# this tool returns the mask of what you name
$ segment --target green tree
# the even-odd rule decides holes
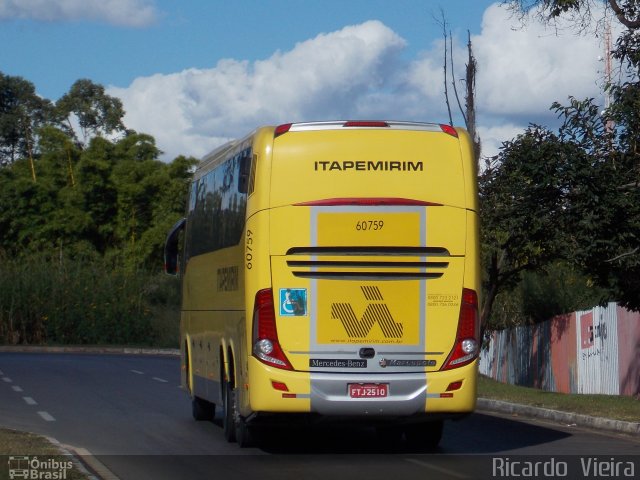
[[[34,182],[31,176],[31,171],[28,159],[21,159],[16,161],[8,167],[0,169],[0,232],[0,246],[7,252],[12,255],[45,243],[44,232],[47,227],[48,217],[55,207],[55,202],[47,182]]]
[[[613,54],[626,67],[627,80],[624,84],[607,86],[613,100],[611,107],[603,114],[593,99],[579,100],[570,97],[567,107],[556,102],[552,107],[563,123],[556,135],[545,128],[534,126],[511,142],[506,142],[502,150],[481,176],[482,233],[486,271],[483,319],[488,321],[496,295],[520,283],[524,271],[543,272],[564,258],[586,274],[589,283],[602,288],[607,296],[632,309],[640,309],[640,159],[638,151],[640,136],[640,84],[638,74],[640,63],[640,39],[636,32],[640,25],[640,4],[635,0],[621,1],[609,0],[608,4],[627,30],[617,41]],[[588,0],[505,1],[523,13],[537,7],[543,21],[549,21],[569,13],[581,30],[591,18],[595,2]]]
[[[74,119],[78,125],[83,138],[78,140],[85,145],[91,137],[108,135],[117,132],[125,132],[125,127],[122,121],[125,112],[121,101],[117,98],[107,95],[103,86],[86,79],[80,79],[75,82],[67,93],[56,102],[55,107],[59,122],[64,126],[68,135],[75,138]]]
[[[144,232],[151,226],[154,205],[162,194],[161,172],[164,168],[164,164],[157,160],[158,150],[152,137],[139,134],[131,134],[119,142],[116,148],[120,151],[119,160],[115,166],[111,177],[117,192],[117,213],[115,225],[115,237],[119,250],[128,260],[128,266],[139,266],[143,263],[146,256],[144,246],[141,242]]]
[[[488,321],[496,297],[500,292],[511,289],[521,281],[523,272],[545,273],[559,261],[565,260],[587,276],[588,284],[601,288],[605,295],[594,289],[600,300],[613,299],[633,310],[640,309],[640,260],[639,256],[640,222],[640,196],[637,145],[637,131],[632,125],[636,118],[635,101],[625,107],[619,100],[605,117],[591,99],[581,101],[571,98],[568,107],[555,103],[553,107],[563,122],[557,134],[538,126],[532,126],[514,140],[505,143],[500,153],[484,171],[480,179],[483,255],[486,275],[483,320]]]
[[[588,274],[596,284],[608,290],[612,298],[631,309],[640,311],[640,155],[637,149],[640,133],[637,110],[640,103],[637,86],[628,86],[617,90],[624,98],[616,97],[613,106],[604,118],[591,99],[583,101],[571,100],[569,106],[553,105],[564,120],[560,133],[563,142],[572,144],[579,149],[583,164],[582,168],[573,168],[572,175],[571,208],[568,213],[574,238],[570,258]]]
[[[481,234],[485,282],[482,318],[483,325],[488,322],[495,299],[500,291],[509,290],[519,283],[524,271],[542,271],[550,264],[566,255],[569,247],[569,237],[566,233],[569,185],[566,174],[575,160],[577,152],[573,145],[561,142],[557,136],[545,128],[533,125],[522,134],[504,144],[498,156],[491,160],[480,176],[480,198],[482,227]]]
[[[111,178],[117,193],[117,213],[115,221],[115,242],[117,253],[125,258],[127,266],[131,268],[159,268],[166,234],[173,223],[184,214],[184,203],[186,198],[191,169],[197,160],[191,158],[179,157],[169,164],[157,160],[159,153],[152,136],[130,132],[114,146],[118,160],[114,166]]]
[[[31,159],[32,177],[36,178],[33,168],[33,159],[37,145],[37,138],[38,128],[50,120],[53,108],[50,102],[36,95],[34,85],[21,77],[12,77],[0,73],[0,165],[8,165],[21,158],[27,158]]]
[[[115,219],[117,212],[117,207],[116,203],[117,195],[116,189],[111,179],[111,174],[117,159],[114,153],[114,146],[112,142],[99,136],[91,140],[85,150],[81,152],[76,168],[78,209],[83,213],[82,222],[78,227],[82,227],[82,239],[94,248],[96,252],[102,255],[111,247],[114,241]]]
[[[510,5],[522,12],[528,12],[534,9],[538,9],[541,17],[546,21],[563,15],[569,13],[576,13],[581,14],[579,18],[582,24],[592,14],[594,5],[606,3],[609,6],[619,22],[627,28],[633,30],[640,28],[640,7],[637,0],[525,0],[506,0],[502,2]]]

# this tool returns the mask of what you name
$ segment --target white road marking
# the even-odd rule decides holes
[[[3,377],[2,380],[7,383],[12,383],[12,379],[8,377]]]
[[[23,397],[23,400],[29,405],[37,405],[37,402],[31,397]]]
[[[471,477],[465,475],[455,471],[445,468],[434,465],[426,462],[411,458],[407,458],[406,461],[419,465],[438,472],[443,473],[450,476],[462,479],[467,479]]]
[[[143,375],[144,373],[144,372],[136,370],[130,370],[131,372],[139,375]]]
[[[169,381],[158,377],[152,377],[154,381],[155,380],[159,382],[165,383],[169,383],[167,382]]]
[[[12,389],[16,392],[23,392],[23,389],[19,386],[12,386]]]
[[[39,411],[37,412],[40,417],[46,421],[51,422],[55,421],[55,418],[47,412],[45,411]]]

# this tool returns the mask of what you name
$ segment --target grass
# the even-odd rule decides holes
[[[632,422],[640,422],[640,399],[632,397],[604,395],[580,394],[567,394],[544,391],[537,389],[500,383],[484,376],[479,376],[478,397],[492,399],[562,411]]]
[[[130,345],[164,347],[177,347],[179,322],[180,282],[162,273],[139,270],[128,270],[102,259],[50,258],[45,256],[11,259],[0,256],[0,344],[21,344],[54,345],[75,344]]]
[[[71,460],[55,445],[45,438],[35,434],[0,428],[0,459],[7,462],[0,467],[0,480],[9,479],[9,468],[16,466],[16,460],[11,465],[9,462],[11,456],[20,457],[28,456],[30,460],[36,459],[41,464],[46,464],[36,470],[44,475],[42,478],[56,478],[54,477],[46,477],[47,473],[53,474],[61,472],[61,469],[56,467],[56,465],[67,465]],[[65,478],[69,480],[85,480],[89,477],[79,470],[78,466],[74,463],[71,468],[66,470],[66,474]],[[18,465],[22,468],[29,468],[26,461],[22,460]]]

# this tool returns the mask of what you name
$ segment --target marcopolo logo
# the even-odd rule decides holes
[[[331,313],[332,319],[340,320],[349,338],[366,338],[369,334],[375,323],[379,325],[385,338],[390,339],[400,339],[403,335],[403,325],[395,321],[386,303],[379,288],[374,286],[360,286],[361,290],[365,298],[369,302],[360,320],[356,315],[352,306],[350,303],[332,303],[331,308]]]
[[[36,456],[32,457],[28,456],[9,456],[8,460],[9,478],[12,479],[63,480],[68,478],[68,473],[73,467],[73,461],[62,460],[55,458],[40,459]]]

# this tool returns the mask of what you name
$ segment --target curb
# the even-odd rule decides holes
[[[87,469],[85,464],[80,457],[77,452],[73,447],[66,445],[61,444],[56,438],[48,436],[41,436],[45,439],[60,450],[62,454],[71,458],[74,464],[80,473],[85,476],[89,480],[107,480],[100,476],[97,476],[92,472]]]
[[[560,411],[526,405],[518,404],[495,400],[482,398],[478,398],[477,405],[477,410],[481,411],[505,413],[531,418],[548,420],[570,426],[577,426],[617,433],[621,433],[640,436],[640,422],[629,422]]]
[[[87,450],[67,445],[61,445],[61,447],[70,452],[73,457],[77,460],[85,471],[90,480],[121,480],[113,472]]]
[[[111,347],[89,346],[45,346],[17,345],[15,346],[0,346],[0,353],[80,353],[103,354],[149,355],[166,356],[180,356],[180,349],[162,348],[134,347]]]

